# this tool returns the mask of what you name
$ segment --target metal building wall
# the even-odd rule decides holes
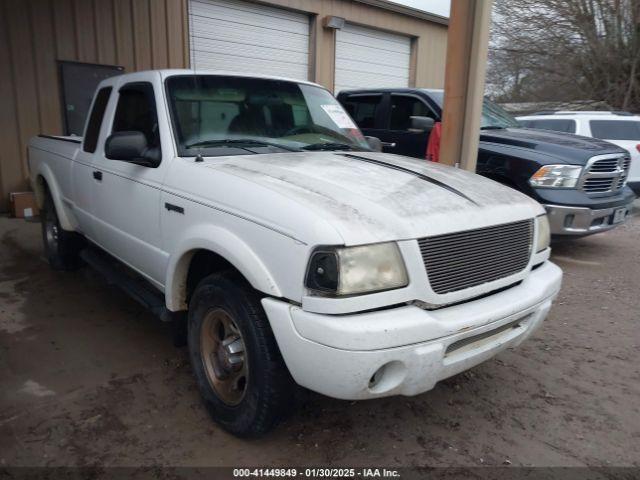
[[[0,211],[7,210],[8,192],[27,189],[26,145],[30,137],[40,133],[61,134],[63,128],[57,60],[64,60],[124,66],[127,72],[156,68],[182,68],[188,65],[186,0],[0,0]]]
[[[409,81],[410,86],[440,88],[444,87],[444,77],[446,58],[447,32],[447,21],[441,23],[418,12],[412,15],[402,13],[403,9],[396,4],[382,0],[268,0],[269,4],[309,13],[311,17],[311,69],[310,79],[332,90],[335,85],[335,49],[336,37],[335,30],[323,28],[323,19],[328,16],[342,17],[350,24],[374,28],[411,37],[413,41],[411,52],[410,74]]]

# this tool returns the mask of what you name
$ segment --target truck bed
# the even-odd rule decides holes
[[[30,163],[39,158],[43,152],[54,154],[69,159],[74,159],[77,152],[80,147],[82,141],[82,137],[72,136],[61,136],[40,135],[32,138],[29,142],[29,157]]]

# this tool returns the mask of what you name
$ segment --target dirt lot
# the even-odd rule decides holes
[[[438,385],[433,391],[413,398],[402,397],[355,403],[335,400],[301,391],[298,412],[268,438],[247,442],[230,437],[209,420],[200,402],[184,349],[173,348],[166,328],[119,291],[109,287],[93,272],[60,273],[51,271],[41,258],[39,225],[0,217],[0,465],[130,465],[360,465],[433,465],[640,466],[640,214],[628,224],[612,232],[555,246],[553,259],[566,271],[562,292],[544,327],[521,347]]]

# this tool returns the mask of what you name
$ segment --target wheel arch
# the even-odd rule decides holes
[[[280,290],[273,277],[264,264],[252,249],[241,239],[226,230],[214,226],[200,231],[198,235],[186,239],[170,258],[166,274],[165,288],[166,306],[171,311],[182,311],[187,309],[189,296],[198,281],[205,276],[220,271],[235,271],[255,289],[266,294],[278,297],[282,295]]]
[[[64,230],[71,231],[76,231],[77,223],[72,215],[70,215],[61,198],[60,189],[51,170],[45,164],[40,164],[38,172],[33,176],[32,186],[36,199],[37,205],[41,210],[44,206],[47,191],[48,191],[54,204],[60,225]]]

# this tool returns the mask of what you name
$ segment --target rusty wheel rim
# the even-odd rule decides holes
[[[201,329],[201,355],[208,381],[218,397],[223,403],[232,406],[238,405],[243,399],[247,389],[248,371],[243,337],[232,318],[226,311],[218,308],[210,311],[205,316]]]

